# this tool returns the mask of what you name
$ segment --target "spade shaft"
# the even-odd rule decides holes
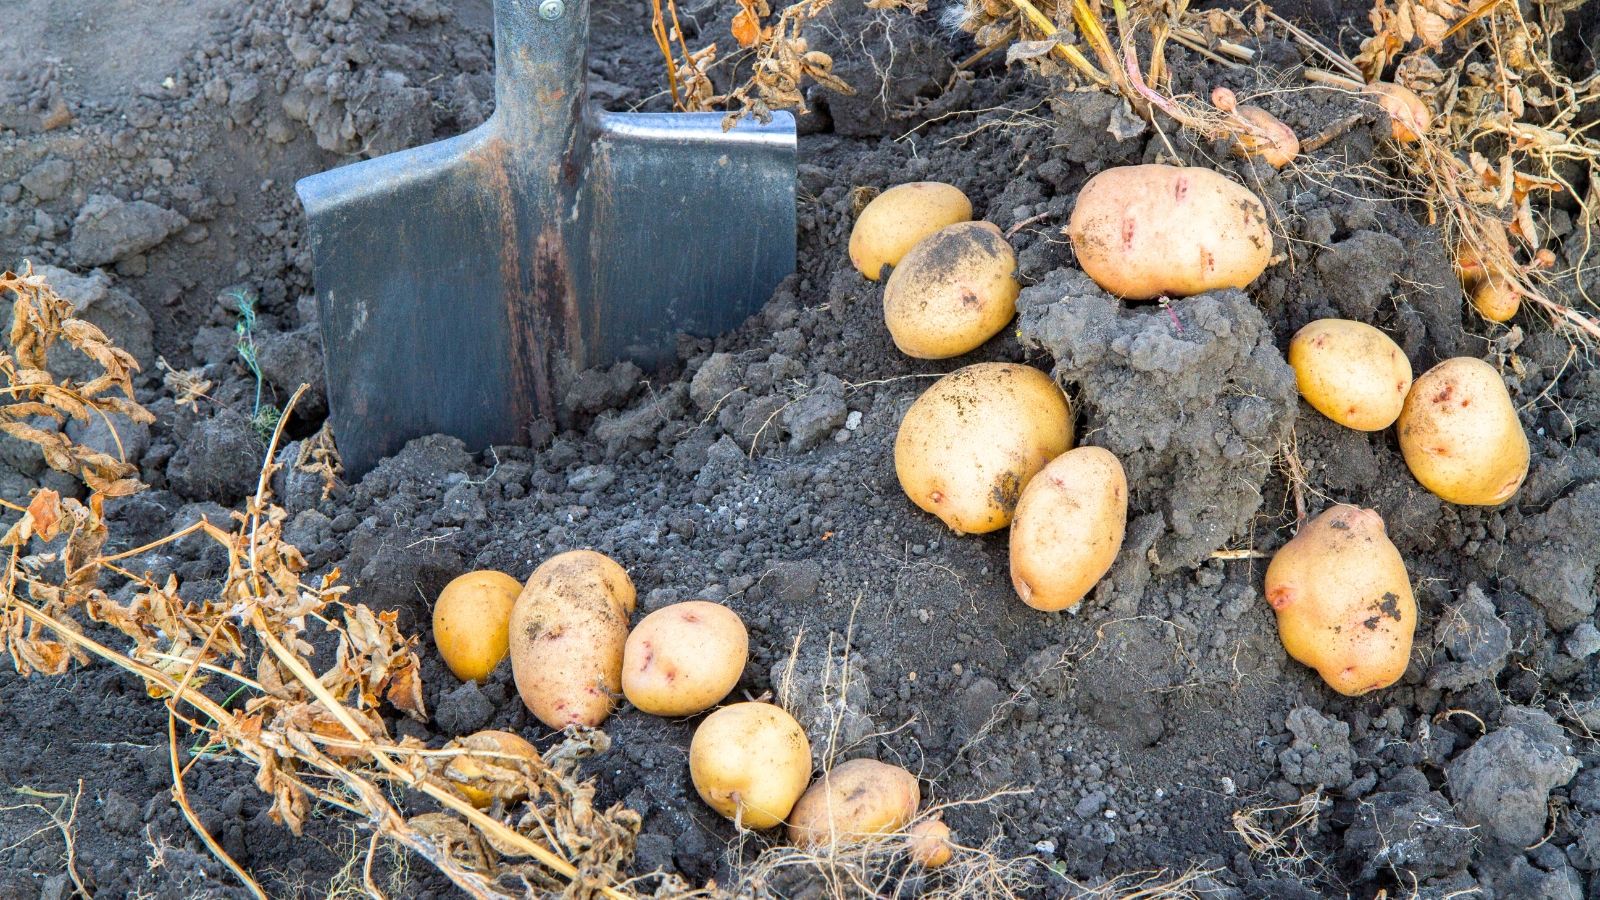
[[[674,358],[677,334],[711,335],[738,326],[795,269],[795,136],[792,116],[780,112],[766,125],[746,120],[724,133],[716,113],[656,114],[610,113],[590,107],[586,86],[589,0],[495,0],[496,104],[492,118],[468,134],[308,176],[296,185],[308,218],[333,430],[347,471],[357,476],[411,439],[440,431],[461,438],[471,449],[516,442],[533,417],[554,417],[571,377],[584,369],[629,358],[647,369]]]

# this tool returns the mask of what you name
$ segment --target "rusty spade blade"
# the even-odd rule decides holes
[[[306,177],[296,185],[308,217],[333,428],[346,470],[358,476],[414,438],[440,431],[460,438],[474,449],[515,441],[532,417],[552,415],[572,374],[627,358],[647,368],[673,358],[677,333],[710,335],[735,327],[763,304],[795,264],[795,141],[793,117],[779,112],[767,126],[746,120],[724,134],[720,114],[617,114],[590,108],[586,91],[588,0],[496,0],[496,109],[490,120],[466,135]]]

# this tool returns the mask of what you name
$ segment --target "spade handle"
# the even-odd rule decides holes
[[[495,113],[507,137],[517,146],[552,152],[548,159],[558,159],[578,144],[576,129],[586,128],[589,0],[495,0]]]

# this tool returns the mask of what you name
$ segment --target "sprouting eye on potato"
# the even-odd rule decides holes
[[[496,754],[482,759],[465,755],[453,757],[444,773],[445,777],[470,803],[479,808],[487,808],[497,796],[509,805],[527,797],[526,786],[512,780],[498,780],[491,777],[490,767],[509,769],[515,765],[514,760],[500,757],[535,759],[540,756],[537,749],[519,736],[505,731],[485,730],[450,742],[444,749],[462,748]]]
[[[902,487],[913,503],[942,519],[957,534],[986,533],[1007,526],[1023,490],[1044,465],[1073,446],[1073,421],[1067,398],[1051,377],[1029,366],[1010,363],[983,363],[963,368],[941,378],[908,409],[898,430],[895,446],[895,468]]]
[[[1418,617],[1404,561],[1388,538],[1378,513],[1351,506],[1334,506],[1304,525],[1296,536],[1274,554],[1265,577],[1266,598],[1276,613],[1281,642],[1290,656],[1317,671],[1333,689],[1350,697],[1390,686],[1405,673]]]
[[[1529,443],[1500,374],[1486,362],[1467,356],[1444,360],[1414,381],[1396,425],[1402,453],[1412,474],[1425,488],[1448,502],[1463,505],[1495,506],[1511,498],[1526,479],[1530,458]]]
[[[626,699],[643,712],[660,716],[689,716],[711,708],[731,692],[744,671],[749,645],[747,630],[737,614],[718,604],[705,601],[690,601],[667,606],[643,618],[628,636],[624,649],[621,682]]]
[[[699,725],[691,741],[689,760],[691,778],[702,800],[720,814],[750,829],[767,829],[782,823],[805,791],[810,779],[812,751],[802,726],[782,708],[766,702],[745,702],[728,705],[712,713]]]
[[[885,322],[898,349],[910,356],[927,359],[943,359],[974,350],[1003,328],[1015,315],[1015,301],[1021,289],[1013,276],[1017,258],[998,227],[988,222],[962,222],[945,227],[917,242],[894,269],[884,290]]]
[[[812,848],[878,837],[899,831],[916,818],[920,803],[920,790],[916,777],[903,768],[866,758],[858,758],[839,764],[812,783],[793,808],[789,818],[788,835],[798,847]]]
[[[881,193],[862,210],[852,230],[848,248],[852,263],[868,280],[879,281],[882,266],[898,266],[905,255],[922,239],[949,225],[970,220],[973,212],[971,203],[960,190],[950,185],[936,182],[914,182],[893,187]]]
[[[1381,331],[1365,323],[1341,319],[1321,319],[1304,326],[1291,340],[1288,356],[1301,395],[1319,412],[1345,427],[1362,431],[1374,431],[1386,428],[1398,419],[1412,383],[1410,362],[1397,344]]]
[[[466,573],[452,580],[440,594],[433,610],[433,634],[441,656],[454,675],[461,681],[481,681],[487,678],[508,654],[508,631],[511,612],[522,587],[517,580],[501,572],[486,570]]]
[[[1244,288],[1264,271],[1271,257],[1272,241],[1263,204],[1251,191],[1206,168],[1141,165],[1107,169],[1091,178],[1080,191],[1067,229],[1081,269],[1106,291],[1130,300],[1146,300],[1164,296],[1187,296],[1221,288]]]
[[[597,726],[610,714],[621,691],[621,671],[629,619],[635,607],[636,592],[625,570],[611,559],[595,551],[575,550],[553,556],[534,571],[517,600],[510,619],[510,649],[516,686],[524,703],[545,725],[558,730],[570,724]]]
[[[1063,610],[1078,603],[1110,569],[1122,544],[1127,515],[1128,495],[1124,470],[1114,454],[1100,447],[1080,447],[1057,456],[1029,482],[1016,506],[1010,537],[1010,570],[1015,590],[1028,606],[1045,611]]]

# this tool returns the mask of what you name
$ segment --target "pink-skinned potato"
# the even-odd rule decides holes
[[[1418,614],[1403,559],[1387,537],[1381,517],[1373,510],[1344,505],[1332,507],[1304,525],[1297,535],[1275,553],[1265,575],[1266,598],[1276,613],[1280,639],[1289,656],[1317,671],[1333,690],[1352,697],[1392,685],[1407,669]]]
[[[540,565],[529,578],[511,611],[510,648],[517,691],[531,712],[549,727],[559,730],[570,724],[597,726],[609,715],[621,693],[621,670],[629,617],[635,608],[636,592],[625,570],[611,559],[595,551],[579,550],[558,554]]]
[[[1244,288],[1266,269],[1273,249],[1264,205],[1250,190],[1207,168],[1143,165],[1110,168],[1092,177],[1080,191],[1067,230],[1081,269],[1106,291],[1130,300],[1147,300],[1165,296],[1181,297],[1227,287]]]

